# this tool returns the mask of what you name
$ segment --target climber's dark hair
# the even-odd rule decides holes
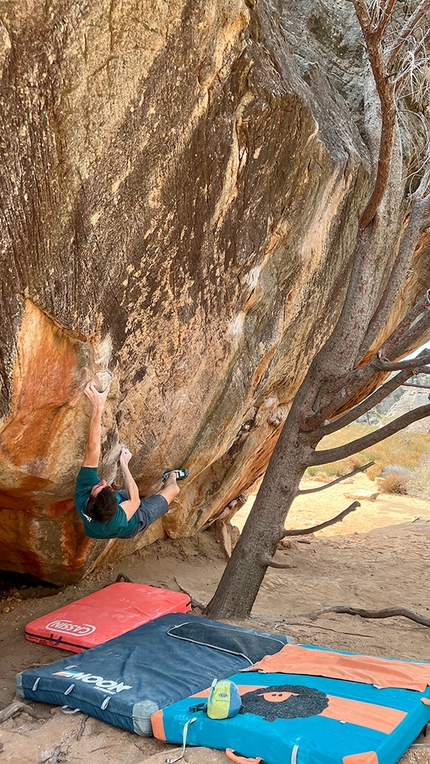
[[[118,508],[118,501],[115,493],[110,487],[104,487],[95,497],[91,496],[88,500],[86,509],[89,516],[94,520],[98,522],[105,523],[111,520],[114,516]]]

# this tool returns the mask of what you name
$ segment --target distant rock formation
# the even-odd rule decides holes
[[[416,386],[402,386],[398,388],[373,409],[364,416],[359,418],[359,422],[375,425],[382,425],[420,406],[427,404],[430,396],[430,375],[421,374],[410,379],[410,384]],[[430,432],[430,418],[428,417],[411,424],[405,429],[410,432],[421,432],[425,433]]]
[[[0,568],[28,573],[58,584],[78,580],[86,571],[163,536],[192,535],[262,476],[292,399],[312,357],[333,326],[344,296],[350,264],[349,242],[369,186],[367,152],[361,137],[361,47],[351,4],[266,0],[179,0],[175,3],[52,0],[46,3],[3,3],[0,21],[0,56],[2,313],[0,339]],[[185,464],[191,471],[173,511],[134,541],[94,542],[85,538],[73,506],[74,482],[83,454],[90,407],[81,392],[88,378],[106,385],[110,370],[113,380],[104,423],[102,476],[115,480],[117,455],[123,442],[133,451],[132,469],[142,492],[151,492],[165,469]],[[407,288],[415,295],[421,284],[418,270]]]
[[[430,392],[430,390],[420,390],[416,388],[404,388],[404,393],[398,401],[391,406],[386,415],[391,419],[395,418],[417,407],[428,404]],[[408,425],[407,430],[411,432],[417,432],[430,433],[430,416]]]

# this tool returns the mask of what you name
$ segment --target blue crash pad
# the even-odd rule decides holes
[[[155,713],[152,718],[154,736],[172,743],[182,743],[185,728],[187,745],[231,749],[238,755],[252,758],[261,757],[265,764],[364,764],[395,764],[420,733],[430,719],[430,687],[422,691],[389,687],[381,688],[368,683],[297,673],[260,673],[255,670],[229,676],[239,687],[243,705],[238,715],[224,720],[212,720],[200,707],[209,690],[175,703]]]

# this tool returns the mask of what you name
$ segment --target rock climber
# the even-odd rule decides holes
[[[188,476],[188,471],[182,468],[165,474],[163,487],[160,491],[146,498],[140,497],[137,485],[128,467],[132,454],[127,448],[122,448],[119,460],[126,490],[116,490],[97,474],[101,450],[101,420],[110,386],[100,393],[90,381],[83,391],[91,402],[92,410],[90,418],[84,459],[76,481],[75,496],[75,506],[83,522],[85,533],[88,537],[97,539],[116,538],[132,538],[168,511],[169,505],[180,491],[176,480]]]

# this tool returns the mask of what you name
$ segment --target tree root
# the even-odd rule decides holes
[[[12,703],[0,712],[0,724],[4,722],[8,719],[12,717],[21,712],[25,712],[35,719],[39,720],[41,718],[31,707],[24,703],[19,701],[13,701]]]
[[[336,605],[321,610],[306,614],[309,618],[317,618],[321,615],[329,612],[344,613],[352,615],[358,615],[364,618],[387,618],[391,617],[402,616],[420,624],[425,626],[430,627],[430,618],[423,615],[403,606],[391,607],[379,610],[370,610],[347,605]]]
[[[182,588],[175,577],[173,577],[173,579],[181,592],[185,594],[190,598],[190,602],[193,609],[196,608],[202,611],[202,612],[206,609],[207,605],[204,604],[192,597],[189,593],[189,592]]]
[[[67,761],[70,746],[64,746],[63,743],[59,743],[54,749],[50,755],[46,758],[40,761],[39,764],[60,764],[63,762]]]
[[[122,573],[119,573],[115,581],[116,582],[129,582],[133,583],[132,579],[130,578],[126,575]]]
[[[77,735],[76,740],[80,741],[83,735],[85,730],[86,722],[88,721],[89,717],[88,715],[85,715],[82,720],[81,723],[80,728]]]
[[[296,565],[285,563],[278,562],[273,559],[270,555],[264,555],[261,560],[262,564],[272,568],[281,569],[288,569],[295,568]]]
[[[366,638],[372,638],[372,635],[353,632],[347,632],[343,630],[326,627],[313,623],[306,622],[302,623],[289,619],[274,618],[268,615],[263,614],[259,616],[250,615],[250,619],[255,621],[261,625],[267,627],[267,622],[275,622],[275,626],[271,627],[275,632],[281,629],[285,632],[285,627],[291,625],[306,628],[313,627],[322,630],[330,631],[338,634],[342,634]]]

